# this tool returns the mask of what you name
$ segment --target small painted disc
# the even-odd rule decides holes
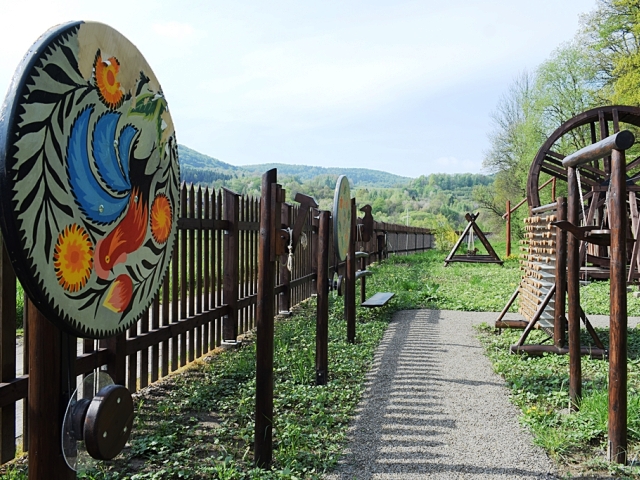
[[[137,320],[153,300],[167,271],[176,234],[179,193],[179,167],[174,127],[162,89],[146,60],[134,45],[117,31],[104,24],[89,22],[74,22],[51,28],[28,51],[15,74],[0,117],[0,217],[3,234],[16,274],[31,299],[45,316],[70,333],[81,337],[102,338],[123,332]]]
[[[337,181],[334,195],[333,214],[334,250],[340,262],[345,259],[349,249],[351,234],[351,202],[349,182],[345,175],[340,175]]]

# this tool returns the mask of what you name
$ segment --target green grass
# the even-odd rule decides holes
[[[500,335],[496,334],[492,326],[484,324],[478,328],[480,338],[496,372],[504,377],[509,388],[511,401],[521,409],[521,422],[529,428],[534,436],[534,442],[542,447],[568,472],[585,474],[602,473],[617,474],[631,478],[640,478],[640,467],[621,467],[605,463],[608,407],[608,362],[582,357],[582,398],[577,412],[569,413],[569,357],[549,354],[542,357],[532,357],[509,354],[509,346],[517,342],[522,331],[506,330]],[[628,459],[637,461],[640,456],[640,329],[629,329],[628,356],[628,433],[629,444]],[[531,344],[544,340],[545,334],[535,330],[530,337]],[[608,347],[608,329],[598,329],[599,335]],[[588,345],[593,343],[588,335],[582,335],[581,343]]]
[[[203,364],[176,379],[169,394],[150,409],[143,408],[136,425],[137,435],[127,458],[112,467],[120,476],[98,478],[126,478],[125,470],[132,457],[144,459],[145,465],[130,478],[317,478],[337,461],[345,437],[348,420],[360,397],[365,374],[390,317],[391,309],[376,318],[359,325],[359,341],[353,345],[346,343],[346,331],[339,304],[333,303],[330,316],[329,356],[331,360],[328,386],[315,387],[315,302],[305,302],[292,318],[278,322],[276,330],[274,364],[274,461],[271,471],[253,469],[252,447],[254,426],[255,358],[255,344],[251,344],[236,352],[226,352],[215,357],[211,363]],[[211,431],[201,430],[199,418],[214,412],[216,426]],[[172,419],[161,424],[159,431],[156,409],[161,411],[160,417]]]
[[[329,383],[325,386],[315,387],[315,301],[306,302],[297,308],[295,315],[276,324],[274,374],[274,459],[272,468],[266,471],[254,468],[252,451],[254,423],[255,365],[255,345],[252,341],[237,351],[227,351],[214,356],[207,362],[200,362],[160,386],[161,394],[144,394],[138,399],[137,415],[130,445],[119,458],[85,474],[80,478],[107,479],[223,478],[228,479],[261,478],[311,479],[318,478],[336,463],[344,445],[348,422],[362,393],[365,375],[370,366],[374,352],[397,305],[386,307],[374,313],[364,309],[359,312],[358,341],[354,344],[347,344],[342,302],[332,298],[329,323]]]
[[[430,251],[422,254],[392,257],[383,263],[369,267],[375,274],[366,279],[368,295],[383,290],[397,294],[386,308],[371,310],[358,308],[357,344],[347,344],[342,299],[332,297],[330,311],[330,370],[328,386],[314,387],[315,329],[315,302],[310,301],[300,305],[292,317],[277,322],[275,334],[274,464],[269,471],[254,469],[252,465],[255,347],[250,341],[240,350],[221,353],[141,393],[136,407],[137,417],[130,445],[115,462],[106,462],[83,477],[91,479],[162,479],[166,478],[277,479],[316,479],[335,465],[344,446],[348,422],[363,391],[364,377],[371,364],[374,352],[394,311],[402,309],[427,308],[472,311],[500,311],[515,289],[521,274],[515,258],[507,259],[503,267],[493,264],[454,264],[444,268],[445,252]],[[495,370],[504,377],[510,390],[511,400],[521,409],[521,422],[534,433],[536,443],[544,447],[567,473],[612,474],[628,478],[640,478],[638,467],[618,467],[603,461],[607,410],[607,362],[583,359],[583,398],[578,413],[568,414],[568,357],[551,355],[533,358],[509,354],[509,346],[517,341],[520,331],[508,331],[498,336],[486,324],[478,333]],[[640,330],[629,330],[629,422],[630,458],[640,453]],[[608,313],[608,290],[606,282],[582,287],[583,303],[587,314]],[[4,478],[15,480],[26,478],[24,466],[15,465],[4,471]],[[640,301],[629,296],[629,312],[640,311]],[[540,332],[534,331],[532,341],[540,340]],[[600,336],[607,342],[607,334],[604,330]]]

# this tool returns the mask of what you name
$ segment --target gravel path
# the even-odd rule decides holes
[[[367,387],[350,432],[349,446],[335,471],[326,476],[327,480],[350,479],[366,480],[465,479],[544,479],[556,478],[553,464],[542,450],[533,446],[530,435],[518,425],[516,408],[509,402],[507,390],[502,379],[494,374],[471,325],[486,322],[492,324],[498,314],[424,310],[397,312],[378,349],[367,383]]]

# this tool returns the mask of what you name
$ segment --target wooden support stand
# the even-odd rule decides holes
[[[627,303],[626,280],[626,235],[627,229],[625,155],[624,151],[613,149],[611,156],[611,189],[610,198],[611,248],[610,319],[609,391],[608,402],[609,421],[608,428],[609,443],[608,447],[610,461],[622,464],[627,464]]]
[[[568,168],[568,208],[569,234],[568,263],[570,378],[570,395],[573,408],[577,408],[581,392],[581,374],[580,369],[578,316],[579,302],[579,255],[578,234],[582,233],[578,224],[578,188],[575,169],[581,165],[604,157],[605,171],[610,170],[609,216],[610,236],[602,232],[601,245],[610,245],[611,252],[610,263],[611,282],[610,287],[610,333],[608,411],[609,461],[623,464],[627,463],[627,313],[626,290],[626,242],[628,226],[626,204],[627,198],[625,150],[633,144],[635,139],[630,131],[618,131],[617,110],[613,110],[613,122],[616,133],[576,152],[563,159],[563,166]]]
[[[328,263],[329,259],[330,237],[330,212],[326,211],[320,211],[318,234],[318,254],[317,293],[316,347],[316,385],[324,385],[327,383],[328,371],[328,332],[329,272]]]
[[[271,233],[274,213],[271,208],[271,200],[276,188],[277,176],[277,171],[273,169],[265,173],[262,178],[262,188],[260,210],[260,234],[258,254],[259,266],[256,317],[256,390],[255,432],[254,447],[254,464],[259,467],[268,467],[272,460],[273,394],[274,323],[275,305],[274,293],[275,283],[275,263],[270,256],[274,247]]]
[[[28,399],[29,421],[29,480],[71,480],[76,478],[75,472],[68,467],[63,457],[61,439],[62,425],[66,407],[75,385],[75,375],[72,370],[75,363],[75,338],[64,333],[40,313],[30,300],[27,304],[29,321],[29,394]]]
[[[296,195],[295,200],[301,203],[293,230],[283,230],[282,219],[288,222],[288,210],[283,208],[285,196],[285,192],[277,182],[277,169],[272,169],[265,173],[262,178],[260,212],[260,223],[258,253],[258,281],[256,313],[256,401],[254,451],[254,462],[257,467],[267,468],[272,461],[273,443],[272,439],[273,419],[273,370],[274,348],[274,319],[276,306],[275,297],[275,276],[277,271],[276,262],[280,256],[289,253],[285,245],[295,247],[300,236],[310,208],[318,206],[313,198],[300,194]],[[237,265],[237,257],[233,264]]]
[[[468,224],[445,260],[445,267],[450,263],[456,262],[475,263],[497,263],[501,265],[504,263],[499,257],[491,245],[486,238],[484,234],[475,222],[479,215],[477,212],[475,215],[467,213],[465,217],[469,223]],[[469,233],[472,228],[473,230],[485,248],[488,254],[486,255],[455,255],[465,236]]]
[[[239,253],[239,230],[238,226],[239,210],[239,195],[229,189],[224,189],[224,202],[223,219],[227,221],[228,228],[225,232],[223,239],[224,247],[224,275],[223,302],[229,306],[229,314],[223,318],[223,342],[229,344],[235,344],[237,340],[238,332],[237,304],[239,280],[239,267],[238,263]]]
[[[10,257],[0,236],[0,329],[1,334],[0,357],[0,382],[5,383],[13,381],[16,377],[16,343],[14,337],[8,332],[15,332],[16,326],[16,281]],[[15,457],[16,449],[15,445],[16,431],[16,417],[14,408],[1,408],[0,413],[0,463],[6,463]],[[24,359],[28,358],[25,350]]]
[[[355,343],[356,331],[356,290],[355,286],[356,280],[356,224],[357,216],[355,198],[351,200],[351,231],[349,249],[347,254],[346,265],[344,306],[344,310],[347,327],[347,341],[350,343]]]
[[[508,258],[511,254],[511,213],[510,202],[508,199],[506,202],[506,255]]]
[[[565,334],[567,322],[565,314],[566,310],[567,274],[567,252],[566,248],[567,244],[567,233],[556,226],[556,240],[555,251],[556,259],[556,277],[555,279],[556,289],[554,311],[554,345],[558,348],[564,348],[566,343],[566,334]],[[556,212],[559,220],[565,220],[567,217],[567,206],[565,197],[558,197],[556,203],[557,207]]]
[[[278,312],[281,315],[286,315],[290,314],[291,302],[290,286],[291,278],[291,273],[288,268],[286,262],[284,263],[280,263],[280,271],[279,273],[280,283],[284,288],[282,292],[280,293],[278,301],[279,305]],[[283,202],[281,209],[281,220],[283,225],[290,225],[292,218],[292,206]]]
[[[580,241],[574,234],[568,234],[567,260],[568,328],[568,337],[570,361],[570,377],[569,388],[570,406],[571,410],[577,410],[581,396],[582,389],[580,335],[580,293],[579,288],[580,260],[579,255]],[[569,167],[567,172],[568,184],[567,221],[575,225],[579,223],[579,193],[575,167]]]

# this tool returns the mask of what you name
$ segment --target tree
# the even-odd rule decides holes
[[[596,63],[601,80],[604,86],[603,93],[613,104],[640,105],[640,0],[599,0],[597,9],[582,18],[583,26],[581,33],[585,45],[589,47],[592,58]]]
[[[483,166],[495,173],[495,180],[490,189],[475,187],[473,198],[480,205],[493,214],[494,223],[501,222],[500,216],[505,212],[506,199],[517,202],[524,197],[528,172],[532,161],[544,138],[542,112],[536,96],[536,75],[528,72],[524,72],[515,78],[508,90],[500,99],[496,109],[492,115],[493,129],[489,136],[491,147],[484,157]]]
[[[536,72],[535,91],[535,109],[541,113],[541,132],[545,138],[566,121],[585,111],[600,105],[604,105],[610,103],[602,94],[604,82],[599,74],[598,66],[593,60],[589,49],[585,50],[578,40],[573,41],[563,45],[554,52],[549,59],[539,66]],[[578,150],[590,142],[590,137],[586,128],[572,130],[569,136],[562,138],[567,144],[555,147],[562,153]]]

